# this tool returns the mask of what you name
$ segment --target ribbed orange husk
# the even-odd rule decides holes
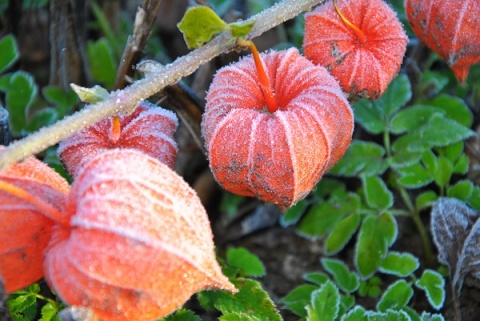
[[[276,95],[279,109],[273,113],[266,111],[265,104],[253,58],[249,56],[236,63],[221,69],[217,72],[207,94],[207,102],[202,125],[202,133],[205,139],[211,169],[216,179],[222,187],[229,191],[240,195],[257,197],[265,201],[274,203],[284,207],[289,207],[305,197],[328,169],[332,167],[344,154],[351,140],[353,128],[353,118],[352,111],[338,84],[325,68],[315,65],[300,55],[297,49],[261,54],[272,88]]]
[[[213,239],[207,215],[194,191],[168,166],[139,151],[127,149],[118,149],[102,153],[86,164],[73,183],[67,204],[68,213],[71,217],[71,229],[54,226],[50,245],[45,252],[45,277],[48,283],[66,303],[76,306],[84,306],[94,311],[100,319],[105,321],[134,320],[145,321],[158,319],[175,311],[195,292],[206,289],[224,289],[235,292],[235,288],[222,273],[215,257]]]
[[[177,151],[177,145],[173,138],[174,133],[178,125],[178,120],[175,114],[170,111],[157,106],[146,101],[142,101],[131,115],[119,116],[120,122],[120,131],[118,140],[111,138],[113,117],[105,119],[71,136],[60,143],[58,150],[59,158],[72,176],[75,177],[84,165],[96,155],[105,151],[117,148],[134,148],[146,153],[173,168]]]
[[[383,0],[338,0],[338,7],[345,17],[365,34],[365,42],[361,42],[354,31],[345,24],[335,10],[332,1],[328,1],[311,12],[305,15],[305,32],[303,45],[305,56],[316,64],[326,67],[339,82],[343,90],[352,98],[362,97],[370,99],[377,99],[382,95],[399,70],[406,50],[408,39],[401,23],[392,9]]]
[[[48,213],[44,213],[27,201],[4,191],[0,189],[0,274],[5,284],[6,292],[10,293],[23,288],[37,281],[43,277],[43,252],[48,242],[54,222]],[[45,164],[33,158],[30,158],[23,162],[6,167],[0,171],[0,180],[18,187],[41,199],[58,210],[62,210],[69,188],[68,182]]]
[[[447,1],[435,0],[405,0],[406,13],[413,30],[420,40],[444,59],[454,72],[457,78],[461,83],[465,83],[471,65],[480,63],[480,2],[477,0],[451,0]]]

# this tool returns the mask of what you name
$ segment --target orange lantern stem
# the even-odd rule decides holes
[[[23,200],[33,205],[37,210],[50,219],[57,223],[66,226],[70,226],[67,218],[61,211],[44,201],[40,198],[30,193],[26,190],[17,186],[4,181],[0,180],[0,191],[3,191],[13,196]]]
[[[115,115],[112,120],[112,126],[110,135],[110,139],[112,143],[115,143],[120,139],[121,125],[120,121],[119,116]]]
[[[333,4],[336,11],[339,16],[345,25],[346,25],[351,29],[352,29],[360,41],[362,43],[364,43],[366,41],[366,37],[363,31],[361,30],[347,19],[342,13],[339,8],[337,4],[337,0],[333,0]]]
[[[272,89],[268,76],[265,70],[263,65],[262,60],[257,49],[255,45],[252,41],[249,40],[245,41],[239,41],[239,45],[248,46],[252,53],[254,60],[259,80],[262,93],[264,97],[267,109],[271,114],[278,110],[279,106],[278,106],[276,97],[275,93]]]

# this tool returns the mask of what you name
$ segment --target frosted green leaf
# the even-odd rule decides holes
[[[427,123],[430,118],[435,114],[439,114],[444,115],[445,113],[435,107],[426,105],[414,105],[397,113],[391,120],[391,132],[394,134],[399,134],[404,133],[419,127]]]
[[[310,303],[311,295],[313,292],[319,288],[318,286],[309,284],[303,284],[294,289],[283,298],[281,300],[285,307],[285,308],[290,310],[297,315],[305,317],[307,316],[306,306]]]
[[[217,34],[228,29],[227,23],[220,18],[212,9],[206,6],[195,6],[189,8],[177,26],[183,34],[186,43],[189,49],[197,48],[208,42]]]
[[[245,248],[240,247],[238,248],[231,248],[227,250],[226,257],[228,263],[232,266],[241,269],[245,275],[255,277],[259,277],[265,275],[265,267],[259,258],[251,253]]]
[[[453,166],[448,158],[444,157],[445,156],[440,156],[437,161],[438,165],[438,169],[434,174],[434,179],[437,185],[441,186],[442,187],[446,186],[449,182],[453,173]]]
[[[415,205],[418,210],[422,210],[426,208],[431,206],[434,201],[437,200],[438,196],[435,192],[431,191],[427,191],[422,193],[421,193],[416,199]]]
[[[362,183],[367,205],[371,208],[379,210],[381,212],[385,211],[393,205],[393,195],[381,178],[377,176],[372,176],[368,177],[362,176]]]
[[[255,23],[255,21],[250,21],[247,23],[231,23],[227,26],[229,27],[233,37],[238,38],[242,37],[243,38],[247,37],[248,33],[249,34],[253,27]]]
[[[280,224],[284,227],[286,227],[297,223],[303,215],[309,204],[304,200],[303,200],[288,209],[286,213],[282,216],[280,218]]]
[[[340,296],[338,288],[330,281],[328,281],[320,287],[320,289],[314,291],[311,296],[311,302],[309,306],[307,306],[307,321],[334,321],[338,315],[339,311],[340,301]]]
[[[452,186],[447,189],[447,196],[450,197],[456,198],[464,201],[468,200],[472,194],[474,187],[473,182],[469,180],[463,180],[456,183],[456,184]]]
[[[58,310],[57,306],[56,306],[50,302],[48,302],[42,307],[41,312],[41,319],[40,317],[39,321],[47,321],[56,320],[55,316],[57,315],[58,311]]]
[[[439,310],[443,306],[445,298],[445,280],[437,271],[429,270],[425,270],[420,279],[416,281],[415,285],[419,288],[425,291],[428,301],[433,308]]]
[[[1,73],[10,67],[14,63],[18,60],[19,53],[15,39],[12,35],[8,35],[0,39],[0,73]]]
[[[410,284],[403,280],[399,280],[387,288],[377,304],[377,311],[385,312],[390,309],[397,310],[402,308],[408,304],[413,295],[413,290]]]
[[[87,42],[87,56],[90,67],[91,73],[94,80],[102,84],[109,89],[113,89],[114,85],[116,76],[116,67],[117,63],[115,61],[112,47],[106,38],[102,38],[95,42],[91,41]]]
[[[37,86],[34,81],[33,77],[29,74],[22,71],[17,71],[10,78],[9,87],[6,96],[6,108],[9,112],[10,116],[10,124],[12,131],[17,133],[21,131],[26,125],[27,120],[26,116],[31,105],[37,93]]]
[[[359,277],[357,273],[350,271],[346,265],[342,261],[334,259],[322,259],[321,262],[324,269],[333,276],[336,282],[341,290],[347,293],[353,292],[357,290],[359,286]]]
[[[432,314],[427,312],[423,312],[421,316],[421,321],[445,321],[443,315],[439,314]]]
[[[107,98],[109,94],[107,90],[99,85],[95,85],[95,86],[90,88],[84,87],[71,83],[70,86],[80,99],[81,101],[89,104],[93,104],[101,101]]]
[[[388,163],[384,160],[385,150],[382,146],[375,143],[353,140],[344,156],[340,160],[330,171],[331,174],[342,176],[353,177],[357,176],[361,174],[368,176],[378,175],[383,174],[388,167]]]
[[[367,313],[363,307],[358,305],[356,306],[341,318],[341,321],[366,321],[368,320]]]
[[[451,119],[467,127],[471,126],[473,121],[473,117],[472,113],[462,98],[445,95],[441,95],[428,102],[431,106],[435,106],[437,108],[445,112],[447,118]]]
[[[332,231],[328,236],[325,242],[325,251],[327,255],[332,255],[337,253],[343,249],[352,237],[357,230],[360,224],[361,220],[361,216],[356,214],[352,214],[344,218],[336,224]]]
[[[325,274],[320,272],[313,272],[309,273],[306,273],[303,277],[304,280],[318,285],[322,285],[329,279],[328,275]]]
[[[419,266],[419,261],[416,257],[409,253],[402,253],[391,251],[393,252],[389,252],[379,268],[380,272],[393,275],[400,277],[406,277],[412,274]]]
[[[382,107],[387,118],[389,118],[408,102],[411,98],[412,95],[410,83],[407,76],[404,74],[400,74],[395,78],[394,78],[383,95],[379,98],[382,100]]]

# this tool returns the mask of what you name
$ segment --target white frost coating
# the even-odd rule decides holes
[[[85,127],[117,113],[133,109],[136,103],[149,97],[166,87],[193,73],[199,66],[209,61],[220,54],[235,47],[235,39],[225,31],[205,45],[165,66],[160,72],[151,74],[119,92],[112,93],[107,99],[62,120],[51,126],[43,128],[37,132],[23,139],[10,144],[5,150],[0,153],[0,168],[8,164],[12,164],[25,158],[40,152],[64,139]],[[285,0],[245,21],[248,22],[256,21],[248,38],[253,38],[285,21],[290,19],[320,3],[325,0]],[[119,98],[120,104],[116,105]]]
[[[255,161],[254,158],[254,149],[256,141],[256,133],[257,127],[259,123],[262,119],[262,115],[258,114],[254,119],[252,123],[251,134],[250,132],[248,151],[247,161],[248,173],[248,182],[249,186],[253,189],[252,179],[252,175]]]
[[[298,185],[299,181],[298,180],[298,171],[296,154],[294,151],[295,148],[292,143],[292,135],[294,135],[297,133],[292,133],[290,127],[289,123],[285,116],[285,113],[281,111],[276,111],[275,116],[279,119],[285,130],[285,134],[287,139],[287,145],[289,149],[289,158],[292,164],[293,176],[294,186],[293,191],[293,195],[297,195]]]

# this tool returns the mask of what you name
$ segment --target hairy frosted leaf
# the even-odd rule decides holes
[[[442,314],[432,314],[427,312],[423,312],[421,316],[421,321],[445,321],[445,320]]]
[[[245,37],[249,34],[252,29],[254,24],[255,24],[255,21],[251,21],[248,23],[230,23],[228,26],[232,34],[232,36],[237,38],[241,37]]]
[[[353,236],[357,230],[361,222],[361,215],[353,214],[344,218],[336,224],[332,231],[328,236],[325,242],[325,253],[328,255],[332,255],[337,253],[342,250]]]
[[[401,253],[392,251],[389,252],[379,268],[380,272],[394,275],[400,277],[406,277],[412,274],[416,270],[417,270],[420,264],[418,258],[409,253]]]
[[[453,166],[449,159],[443,156],[440,156],[437,161],[438,166],[438,170],[433,173],[434,180],[436,184],[442,187],[446,186],[449,182],[453,173]]]
[[[445,281],[443,277],[438,272],[431,270],[425,270],[422,275],[421,278],[416,281],[415,284],[417,287],[425,291],[428,300],[430,304],[434,309],[439,310],[443,306],[445,298]]]
[[[377,310],[384,312],[390,309],[397,310],[401,309],[408,304],[413,295],[413,290],[410,284],[403,280],[398,280],[387,288],[377,304]]]
[[[318,285],[323,285],[329,278],[327,274],[320,272],[312,272],[310,273],[306,273],[303,277],[304,280]]]
[[[367,312],[362,306],[356,306],[352,309],[346,314],[342,316],[341,321],[368,321]]]
[[[260,259],[244,248],[231,248],[227,250],[226,257],[228,263],[232,266],[241,269],[245,275],[256,277],[259,277],[265,275],[265,267]]]
[[[366,176],[379,175],[383,174],[388,167],[388,163],[384,159],[385,151],[383,147],[375,143],[353,140],[345,154],[335,166],[331,169],[330,173],[335,175],[351,177],[357,176],[361,174]]]
[[[427,191],[418,195],[417,199],[416,197],[415,205],[418,210],[422,210],[432,205],[432,203],[438,199],[438,195],[433,191]]]
[[[359,286],[359,278],[358,274],[354,272],[350,272],[348,268],[342,261],[333,259],[322,259],[321,262],[324,269],[333,276],[336,282],[341,290],[347,293],[353,292],[357,290]]]
[[[447,196],[453,198],[454,198],[465,201],[469,199],[471,196],[474,190],[474,185],[472,181],[468,180],[464,180],[457,182],[455,185],[448,187],[447,192]]]
[[[282,216],[280,218],[280,223],[283,227],[287,227],[291,225],[295,224],[298,222],[305,212],[309,204],[305,201],[301,201],[296,204],[288,209],[286,213]]]
[[[451,96],[445,95],[441,95],[428,102],[429,105],[434,106],[438,109],[443,111],[447,118],[451,119],[467,127],[471,127],[473,120],[473,115],[471,111],[466,104],[464,100],[458,97]]]
[[[72,89],[77,95],[81,101],[86,103],[93,104],[103,100],[108,97],[109,93],[106,89],[98,85],[93,86],[95,87],[88,88],[77,85],[72,83],[70,86]]]
[[[0,52],[2,53],[0,56],[0,74],[8,68],[14,63],[18,60],[19,53],[15,39],[13,35],[7,35],[0,39]]]
[[[197,297],[203,306],[213,307],[218,310],[224,315],[237,315],[242,320],[251,320],[260,321],[264,320],[281,321],[282,319],[269,295],[258,282],[251,279],[238,278],[233,282],[239,291],[234,294],[223,291],[204,291],[197,294]],[[249,319],[250,316],[254,316],[256,319]]]
[[[372,134],[379,134],[385,131],[387,125],[385,120],[384,113],[377,101],[372,101],[365,99],[361,99],[352,106],[354,110],[355,118],[355,122],[359,123],[366,131]]]
[[[454,287],[459,295],[463,284],[463,279],[468,273],[477,278],[480,277],[477,271],[480,264],[480,226],[479,213],[471,209],[463,202],[452,198],[440,198],[434,203],[432,208],[431,223],[433,239],[438,249],[438,260],[449,267]]]
[[[182,19],[177,25],[177,26],[183,34],[186,43],[189,49],[197,48],[210,41],[213,37],[215,35],[229,28],[228,27],[227,23],[220,18],[213,10],[206,6],[193,6],[188,9]]]
[[[109,89],[113,88],[115,82],[116,72],[116,63],[114,58],[114,54],[111,45],[106,38],[101,38],[95,42],[91,41],[87,42],[86,52],[92,76],[95,81],[100,83]]]
[[[11,75],[9,85],[8,91],[6,95],[6,108],[9,112],[10,116],[10,125],[13,132],[20,132],[25,127],[27,120],[27,113],[37,93],[37,86],[32,76],[22,71],[18,71]]]
[[[314,291],[318,289],[318,286],[309,284],[304,284],[299,286],[294,289],[283,298],[281,300],[285,307],[290,310],[297,315],[305,317],[307,316],[307,311],[305,307],[310,303],[311,296]],[[326,281],[321,284],[326,282]]]
[[[373,215],[369,215],[364,220],[359,232],[355,252],[354,262],[362,278],[366,278],[372,275],[378,268],[385,257],[387,252],[388,245],[384,235],[384,232],[380,230],[382,225],[378,223],[379,218]]]
[[[213,238],[208,217],[198,197],[185,181],[166,165],[142,152],[130,149],[116,149],[99,154],[84,166],[74,181],[65,207],[70,217],[71,227],[56,226],[45,254],[44,267],[46,280],[52,289],[69,305],[85,306],[93,310],[103,320],[139,320],[159,318],[169,314],[181,306],[195,292],[206,289],[224,289],[236,293],[235,288],[223,274],[215,256]]]
[[[368,321],[411,321],[409,316],[405,311],[399,310],[392,310],[390,309],[385,312],[369,311],[367,311],[367,313]]]
[[[365,196],[367,205],[371,208],[378,210],[381,212],[385,211],[393,205],[393,193],[389,190],[387,186],[380,177],[376,176],[369,176],[371,177],[362,176],[363,189]]]
[[[340,296],[338,288],[330,281],[328,281],[320,287],[320,289],[314,291],[311,296],[311,301],[309,306],[307,306],[307,321],[334,321],[338,315],[340,307]]]
[[[414,105],[397,113],[391,120],[391,132],[394,134],[401,134],[422,126],[427,123],[430,118],[435,114],[439,114],[444,115],[445,113],[438,109],[432,106],[424,105]]]

